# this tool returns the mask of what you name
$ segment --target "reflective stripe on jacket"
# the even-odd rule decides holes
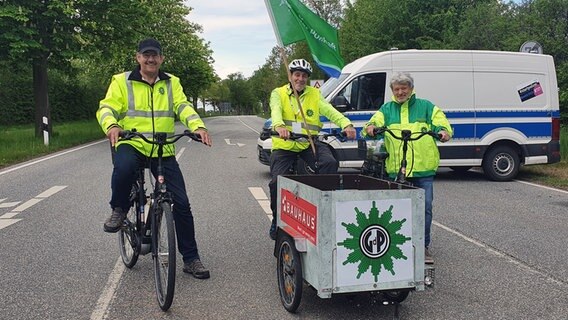
[[[105,97],[100,103],[99,108],[96,113],[97,118],[101,127],[106,134],[113,125],[118,125],[125,130],[135,129],[150,138],[154,132],[165,132],[170,135],[175,133],[175,121],[176,117],[193,132],[200,127],[205,128],[204,124],[184,94],[179,78],[160,71],[158,80],[152,86],[143,80],[138,67],[135,71],[118,74],[113,76]],[[146,156],[157,157],[156,148],[137,138],[126,141],[120,141],[117,146],[123,143],[130,144]],[[174,144],[164,148],[164,156],[171,156],[176,154]]]
[[[427,100],[416,98],[414,92],[409,99],[401,105],[393,97],[393,101],[385,103],[375,114],[363,128],[363,135],[366,136],[366,127],[372,124],[376,127],[385,126],[393,131],[399,137],[402,130],[409,130],[412,132],[432,131],[437,132],[444,130],[451,136],[454,134],[450,124],[442,110]],[[407,154],[406,158],[407,162],[407,177],[423,177],[434,176],[439,165],[440,155],[434,138],[427,135],[416,141],[409,142]],[[398,172],[402,158],[402,141],[393,138],[389,133],[384,133],[384,146],[389,153],[386,163],[387,172],[391,177],[395,177]]]
[[[317,135],[321,130],[322,124],[319,116],[324,116],[337,125],[342,129],[351,124],[350,120],[338,111],[325,100],[318,89],[307,85],[299,98],[306,119],[307,127],[304,123],[295,97],[289,83],[273,90],[271,96],[270,101],[271,115],[273,128],[280,126],[285,126],[288,130],[293,132],[292,124],[295,122],[300,123],[303,134],[307,134],[308,129],[312,135]],[[284,140],[277,137],[272,137],[272,150],[280,149],[299,152],[309,148],[309,142],[301,142],[290,140]]]

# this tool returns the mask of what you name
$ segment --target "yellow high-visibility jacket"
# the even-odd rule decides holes
[[[296,122],[301,124],[302,132],[305,135],[309,129],[311,134],[317,135],[322,128],[322,123],[319,116],[325,116],[339,127],[343,129],[351,124],[350,120],[337,110],[325,100],[318,89],[310,86],[307,86],[299,97],[303,112],[306,118],[307,128],[304,123],[295,97],[289,84],[273,89],[270,99],[271,116],[273,129],[280,126],[285,126],[289,131],[293,131],[292,124]],[[272,137],[272,150],[280,149],[299,152],[309,148],[309,142],[302,142],[290,140],[284,140],[278,137]]]
[[[105,97],[100,103],[99,108],[96,113],[98,121],[105,135],[111,127],[118,125],[125,130],[135,129],[149,138],[156,132],[165,132],[170,135],[175,133],[175,123],[176,117],[192,131],[202,128],[207,128],[184,94],[179,78],[161,71],[159,73],[158,79],[152,86],[143,80],[139,67],[131,72],[126,72],[114,75]],[[120,141],[116,146],[125,143],[129,144],[145,155],[151,157],[157,157],[157,148],[138,138],[130,140]],[[170,156],[175,155],[175,145],[170,145],[164,148],[164,156]]]

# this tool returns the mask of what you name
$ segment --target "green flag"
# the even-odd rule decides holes
[[[265,0],[266,5],[272,22],[279,45],[283,46],[291,44],[302,40],[306,40],[312,56],[320,68],[327,74],[332,77],[337,77],[341,74],[341,70],[344,66],[344,62],[340,54],[337,30],[313,12],[298,0]]]

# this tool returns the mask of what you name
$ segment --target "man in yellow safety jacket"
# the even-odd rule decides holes
[[[113,161],[114,165],[111,182],[112,194],[110,204],[112,211],[111,216],[104,222],[104,231],[113,233],[119,231],[130,205],[129,198],[131,187],[136,178],[138,168],[149,163],[152,174],[156,174],[157,161],[151,161],[158,156],[156,148],[138,138],[122,141],[118,140],[120,131],[135,129],[139,132],[150,136],[156,132],[164,132],[170,135],[175,133],[175,122],[176,116],[193,132],[199,135],[204,143],[211,146],[211,139],[203,122],[188,101],[178,78],[173,75],[161,71],[160,67],[164,60],[160,43],[154,39],[145,39],[139,43],[136,59],[139,66],[132,71],[114,75],[105,97],[101,102],[96,114],[99,123],[115,150]],[[201,279],[209,278],[210,274],[200,260],[195,237],[194,222],[183,176],[175,157],[175,146],[164,148],[163,168],[168,187],[173,195],[173,210],[179,250],[183,257],[184,265],[183,271]]]
[[[271,180],[269,185],[273,218],[269,234],[270,238],[275,240],[277,232],[276,212],[277,188],[276,184],[278,176],[287,173],[297,160],[298,155],[312,168],[316,168],[316,159],[308,142],[289,140],[290,132],[305,134],[309,131],[313,135],[317,135],[322,127],[320,116],[325,116],[344,131],[348,139],[356,139],[356,131],[350,121],[325,100],[318,89],[307,85],[307,81],[312,72],[311,64],[303,59],[295,59],[288,65],[291,76],[291,82],[272,91],[270,99],[271,116],[273,129],[278,132],[279,136],[272,137],[272,149],[270,163]],[[325,144],[316,140],[315,144],[317,155],[317,173],[328,174],[338,172],[338,163],[331,151]],[[294,94],[294,89],[297,91],[303,112],[303,116]]]

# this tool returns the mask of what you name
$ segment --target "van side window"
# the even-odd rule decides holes
[[[372,73],[370,74],[366,74],[355,78],[339,92],[338,96],[344,96],[349,103],[348,106],[348,111],[378,110],[380,106],[384,103],[385,98],[386,78],[386,73]]]

